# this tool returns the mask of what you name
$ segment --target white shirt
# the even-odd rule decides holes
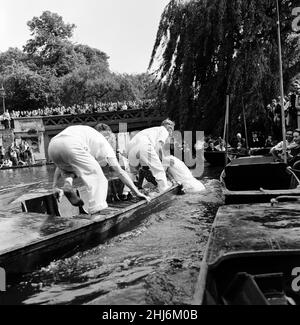
[[[159,142],[165,143],[169,136],[169,132],[167,130],[164,126],[159,126],[161,127],[154,127],[143,130],[138,133],[132,138],[131,142],[137,142],[142,138],[147,137],[147,138],[154,147],[156,147],[157,146]]]
[[[272,150],[281,151],[283,150],[283,141],[280,142],[275,146],[272,148]],[[296,144],[292,141],[293,142],[288,142],[287,140],[286,145],[287,143],[287,149],[292,149],[290,148],[288,147],[292,147]]]
[[[72,126],[68,127],[57,135],[56,138],[63,136],[70,136],[83,146],[85,150],[89,152],[98,162],[104,161],[108,162],[107,161],[108,158],[117,160],[114,150],[102,134],[97,131],[91,127],[87,126],[75,125],[77,126]]]

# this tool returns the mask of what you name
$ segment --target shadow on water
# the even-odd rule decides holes
[[[92,304],[111,305],[144,304],[191,305],[194,289],[200,268],[201,261],[215,215],[218,208],[223,202],[220,184],[218,180],[220,169],[206,168],[203,180],[207,190],[201,194],[188,194],[178,197],[171,206],[162,211],[154,213],[135,229],[118,236],[105,243],[87,251],[76,254],[69,258],[53,262],[47,266],[23,278],[17,285],[10,287],[5,295],[4,304]]]

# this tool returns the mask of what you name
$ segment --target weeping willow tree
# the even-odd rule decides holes
[[[226,94],[231,94],[231,131],[235,132],[240,127],[239,122],[244,102],[248,124],[265,120],[266,106],[275,96],[279,96],[279,75],[276,0],[193,0],[189,1],[171,0],[162,15],[149,67],[159,78],[162,90],[166,98],[170,117],[174,119],[181,130],[204,130],[208,133],[216,134],[221,132],[224,119]],[[288,91],[289,82],[300,72],[300,41],[299,34],[292,33],[291,27],[292,21],[291,10],[300,1],[282,0],[280,4],[285,86]]]

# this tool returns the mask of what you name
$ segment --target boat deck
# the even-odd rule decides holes
[[[237,304],[286,304],[291,301],[295,304],[300,304],[300,296],[299,291],[294,291],[292,284],[295,279],[294,270],[300,266],[300,203],[281,203],[272,207],[268,204],[258,204],[230,205],[219,208],[207,246],[195,290],[194,304]]]
[[[88,214],[81,208],[73,207],[64,196],[59,204],[52,194],[45,193],[41,196],[33,193],[24,194],[13,202],[14,206],[19,203],[20,208],[9,212],[0,212],[0,266],[4,268],[8,275],[18,275],[31,272],[38,267],[45,265],[55,259],[65,258],[79,251],[94,247],[113,237],[133,228],[151,214],[162,210],[171,204],[178,190],[178,185],[174,185],[164,193],[153,193],[152,200],[148,203],[135,197],[129,201],[116,201],[110,204],[108,208],[92,216]],[[86,203],[85,192],[80,190],[80,195]]]
[[[300,203],[281,203],[273,207],[268,203],[264,204],[259,204],[231,205],[221,207],[218,212],[215,221],[212,234],[209,242],[206,261],[209,266],[217,265],[221,261],[233,255],[237,256],[247,253],[253,253],[257,254],[261,253],[281,251],[285,250],[288,251],[298,250],[300,252]]]
[[[66,210],[68,215],[60,216],[29,212],[25,214],[21,211],[5,212],[0,212],[0,253],[20,245],[25,246],[35,241],[42,240],[48,236],[55,234],[61,231],[84,226],[95,220],[100,220],[102,216],[107,218],[130,206],[135,202],[131,201],[123,202],[118,202],[110,204],[108,208],[99,212],[96,216],[92,217],[86,214],[78,214],[77,209],[71,206],[67,200],[64,197],[62,201],[59,205],[60,209]]]
[[[243,157],[236,159],[232,160],[227,166],[232,166],[230,167],[236,166],[247,165],[251,164],[252,165],[259,165],[264,164],[262,165],[269,164],[280,164],[282,163],[274,162],[274,158],[271,156],[251,156],[249,157]]]

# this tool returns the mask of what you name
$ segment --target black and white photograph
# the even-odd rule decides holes
[[[97,314],[88,316],[102,322],[115,320],[130,323],[141,321],[200,321],[207,306],[277,305],[291,306],[300,305],[300,0],[11,0],[1,2],[0,23],[0,306],[73,305],[93,305]]]

